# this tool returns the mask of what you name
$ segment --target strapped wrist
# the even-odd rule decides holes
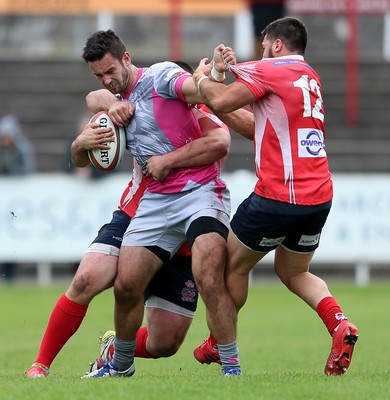
[[[200,85],[203,80],[208,79],[208,77],[201,71],[196,71],[193,75],[193,77],[194,83],[198,90],[199,92],[200,90]]]
[[[219,72],[216,70],[214,64],[211,70],[211,76],[213,79],[214,80],[218,82],[223,82],[225,79],[225,72]]]
[[[200,85],[203,80],[208,79],[209,79],[208,76],[204,75],[197,81],[197,87],[199,92],[200,90]]]

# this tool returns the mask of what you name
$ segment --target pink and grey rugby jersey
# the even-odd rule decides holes
[[[300,56],[269,58],[258,61],[239,64],[231,67],[233,73],[238,77],[238,81],[244,83],[251,91],[256,98],[253,108],[255,120],[255,163],[258,180],[254,191],[260,196],[278,201],[301,205],[314,205],[328,202],[332,197],[332,183],[324,142],[325,138],[324,115],[320,78],[310,65]]]
[[[155,64],[148,68],[140,68],[136,83],[130,91],[123,96],[135,105],[135,113],[126,129],[127,141],[127,148],[133,156],[142,169],[146,168],[147,160],[154,155],[162,155],[172,151],[202,136],[198,122],[182,93],[182,86],[185,79],[192,76],[172,62],[163,62]],[[224,188],[224,183],[218,179],[219,170],[216,164],[205,166],[174,169],[163,182],[158,182],[151,177],[145,176],[148,192],[167,193],[175,193],[193,189],[214,179]]]
[[[134,161],[134,166],[132,176],[132,178],[125,189],[121,197],[119,208],[131,217],[133,218],[138,207],[140,199],[141,199],[147,187],[146,180],[142,173],[141,167]],[[204,118],[208,118],[214,122],[218,126],[222,128],[230,135],[230,131],[226,124],[225,124],[209,111],[206,106],[200,105],[191,109],[197,120]],[[224,160],[222,159],[215,163],[220,171]]]

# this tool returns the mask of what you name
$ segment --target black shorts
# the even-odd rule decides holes
[[[240,241],[246,246],[255,251],[267,252],[273,250],[281,244],[289,250],[301,253],[307,253],[315,250],[319,244],[321,232],[325,223],[331,207],[331,201],[320,205],[310,206],[301,206],[277,201],[264,198],[252,193],[249,197],[242,202],[238,208],[231,222],[231,229]]]
[[[126,231],[131,219],[126,213],[121,210],[117,210],[113,212],[112,220],[108,223],[103,225],[98,232],[97,236],[92,243],[100,243],[110,245],[119,248],[121,247],[123,236]]]
[[[156,296],[195,313],[198,299],[198,291],[192,274],[191,261],[191,257],[185,256],[173,256],[173,258],[164,264],[164,265],[156,274],[145,291],[145,301],[152,296]]]
[[[170,260],[165,263],[161,270],[157,273],[149,284],[145,292],[145,300],[152,296],[156,296],[188,310],[192,312],[196,311],[198,296],[198,291],[193,278],[191,266],[191,257],[173,256]],[[99,243],[114,246],[119,249],[121,245],[123,236],[130,222],[131,218],[124,212],[120,210],[116,210],[113,214],[112,220],[108,223],[102,226],[97,236],[92,243]]]
[[[202,216],[198,218],[192,222],[186,234],[188,244],[190,248],[191,248],[195,241],[197,237],[203,234],[212,233],[212,232],[217,233],[226,240],[227,240],[229,229],[220,221],[213,217]]]

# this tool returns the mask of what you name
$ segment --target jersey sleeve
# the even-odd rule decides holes
[[[264,73],[261,62],[253,62],[249,62],[241,63],[234,65],[229,65],[229,69],[234,75],[237,79],[238,82],[245,84],[255,97],[257,100],[261,98],[266,95],[269,91],[269,89],[265,83],[264,76],[263,78]]]
[[[181,89],[183,84],[184,80],[192,75],[186,71],[173,62],[164,62],[162,63],[155,64],[151,67],[155,69],[154,80],[154,86],[156,91],[158,95],[164,98],[170,98],[179,99],[185,102],[186,101]]]

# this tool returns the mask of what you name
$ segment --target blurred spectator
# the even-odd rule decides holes
[[[0,120],[0,175],[15,176],[19,176],[34,172],[36,168],[36,164],[35,153],[30,142],[23,132],[19,121],[16,116],[10,114],[3,116]],[[15,263],[9,261],[1,264],[2,276],[9,284],[14,279],[15,273]]]
[[[254,31],[254,44],[253,59],[257,60],[262,58],[262,49],[261,45],[262,41],[261,33],[266,26],[271,22],[277,19],[281,18],[285,16],[285,0],[249,0],[249,5],[252,16],[253,25]]]
[[[19,121],[16,116],[9,114],[4,116],[0,120],[0,175],[20,175],[35,172],[36,166],[35,152],[30,142],[23,132]]]

